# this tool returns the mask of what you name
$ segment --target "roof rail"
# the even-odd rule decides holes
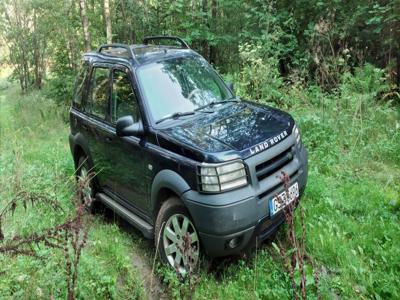
[[[100,46],[97,52],[106,55],[119,57],[124,58],[130,58],[134,59],[134,55],[130,46],[125,44],[114,43],[112,44],[107,44]]]
[[[190,49],[189,45],[182,39],[178,37],[174,36],[146,36],[148,37],[144,37],[143,42],[144,45],[148,45],[149,43],[149,41],[162,40],[173,40],[179,42],[182,48]]]

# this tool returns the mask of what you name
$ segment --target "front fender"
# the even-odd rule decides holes
[[[187,182],[177,173],[175,171],[166,169],[168,170],[163,170],[158,173],[154,178],[151,189],[151,207],[153,212],[157,208],[158,202],[158,198],[159,192],[163,189],[168,189],[172,191],[180,197],[182,194],[191,189]]]

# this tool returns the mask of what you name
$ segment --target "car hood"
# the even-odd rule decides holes
[[[291,134],[294,122],[290,115],[277,109],[244,101],[237,103],[225,104],[215,109],[214,113],[205,113],[198,117],[189,119],[175,126],[160,130],[159,142],[168,148],[168,144],[174,144],[174,149],[180,148],[184,155],[192,154],[193,158],[203,161],[215,162],[228,160],[238,158],[246,158],[278,143]]]

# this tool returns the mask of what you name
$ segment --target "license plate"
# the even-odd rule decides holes
[[[270,212],[270,216],[271,216],[275,214],[281,210],[287,205],[299,197],[299,191],[298,184],[297,182],[292,185],[291,185],[288,190],[289,194],[288,196],[286,191],[281,192],[280,194],[270,200],[269,204]]]

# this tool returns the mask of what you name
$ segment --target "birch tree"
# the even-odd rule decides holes
[[[87,15],[87,8],[85,0],[79,0],[80,10],[81,19],[82,27],[84,35],[84,42],[86,52],[91,50],[91,38],[89,30],[89,21]]]
[[[112,28],[110,12],[110,5],[109,0],[104,0],[104,15],[106,26],[106,35],[107,43],[111,44],[112,42]]]

